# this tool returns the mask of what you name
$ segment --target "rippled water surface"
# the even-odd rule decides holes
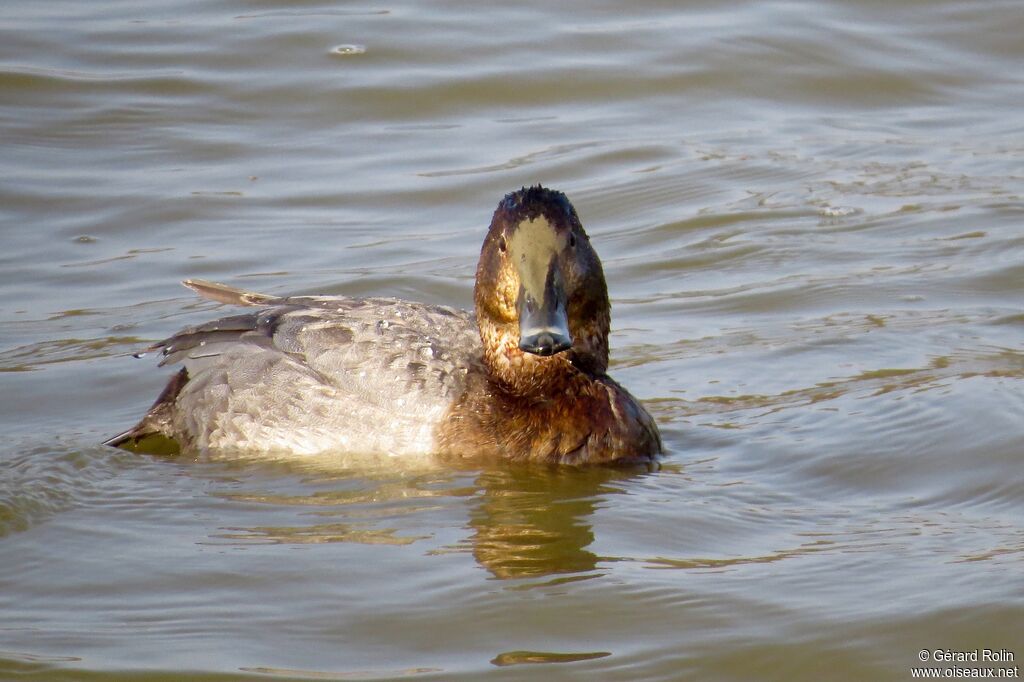
[[[921,650],[1004,650],[1024,662],[1024,73],[1024,14],[1017,0],[872,2],[390,3],[7,0],[0,16],[0,678],[36,680],[300,679],[909,680]],[[176,282],[196,276],[268,292],[390,295],[469,307],[479,241],[500,196],[536,181],[569,193],[603,258],[613,300],[613,374],[655,413],[669,450],[658,471],[518,469],[350,470],[322,461],[298,464],[136,456],[97,445],[136,420],[162,387],[168,372],[129,355],[147,342],[231,309],[196,300]]]

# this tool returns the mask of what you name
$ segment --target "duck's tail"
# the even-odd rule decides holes
[[[278,299],[276,297],[236,288],[222,284],[199,279],[189,279],[182,281],[183,285],[191,289],[206,299],[222,303],[247,306],[255,306],[264,305]]]
[[[138,423],[130,429],[107,440],[103,444],[132,451],[160,454],[178,453],[181,445],[172,438],[171,418],[175,401],[189,378],[187,370],[182,367],[169,381],[152,406]],[[200,279],[184,280],[184,285],[206,299],[222,303],[246,306],[261,306],[280,299],[275,297]],[[211,324],[189,329],[170,339],[153,345],[138,355],[143,355],[149,351],[163,349],[166,357],[161,365],[178,360],[169,354],[169,344],[179,341],[181,337],[195,337],[191,342],[174,348],[174,352],[190,349],[225,331],[224,320],[219,320]],[[239,334],[239,330],[250,330],[255,322],[248,319],[253,315],[237,316],[247,322],[240,328],[231,327],[227,333]]]
[[[181,445],[170,436],[170,425],[171,409],[179,393],[189,378],[186,368],[182,369],[174,374],[145,416],[132,428],[107,440],[103,444],[135,452],[144,452],[154,454],[178,454]]]

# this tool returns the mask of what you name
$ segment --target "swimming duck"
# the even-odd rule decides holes
[[[300,455],[337,452],[408,457],[433,455],[571,464],[648,461],[661,452],[660,434],[651,416],[630,393],[608,376],[610,305],[602,267],[574,208],[563,193],[536,186],[510,193],[499,203],[482,246],[474,290],[475,312],[392,299],[314,296],[274,297],[198,280],[184,282],[204,298],[259,309],[187,328],[146,350],[163,353],[162,365],[183,364],[139,423],[106,443],[131,450],[152,451],[156,441],[190,452]]]

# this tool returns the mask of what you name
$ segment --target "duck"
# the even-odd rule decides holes
[[[611,306],[601,262],[571,202],[563,193],[538,185],[508,193],[498,204],[481,248],[475,279],[473,311],[397,299],[332,296],[271,296],[202,280],[186,280],[183,284],[208,300],[254,309],[186,328],[135,355],[161,354],[160,366],[181,365],[136,426],[106,441],[107,445],[139,452],[304,456],[343,453],[389,458],[446,458],[577,465],[655,462],[663,446],[655,421],[638,400],[608,375]]]

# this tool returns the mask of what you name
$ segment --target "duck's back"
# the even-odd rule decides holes
[[[162,364],[183,363],[186,374],[174,381],[147,417],[163,432],[187,447],[201,451],[285,452],[303,455],[334,450],[372,455],[414,456],[435,453],[434,429],[464,389],[467,373],[479,363],[480,340],[472,314],[457,309],[388,299],[356,299],[336,297],[297,297],[265,300],[269,306],[252,313],[228,317],[182,331],[159,345],[166,357]]]

